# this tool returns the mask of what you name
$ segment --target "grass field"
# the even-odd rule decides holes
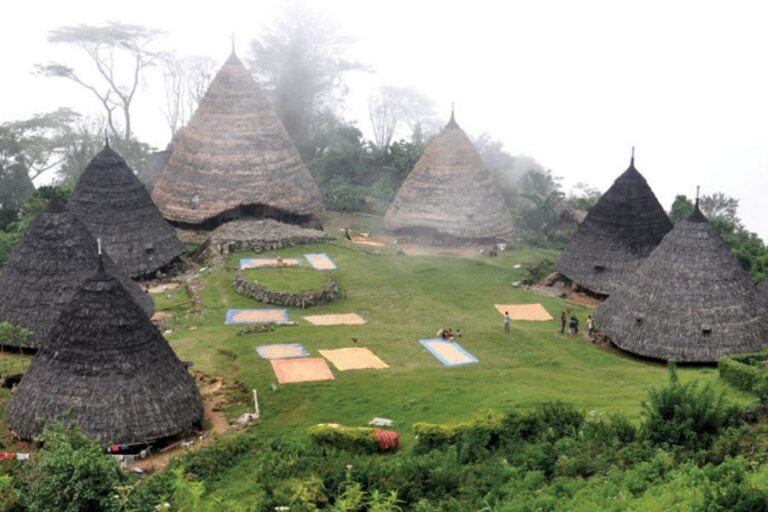
[[[559,322],[513,322],[511,335],[504,335],[501,315],[493,308],[494,303],[542,303],[554,318],[570,307],[585,326],[590,309],[509,286],[524,277],[525,268],[513,269],[514,264],[531,264],[556,254],[529,249],[504,252],[497,258],[422,257],[395,255],[375,256],[333,243],[274,251],[271,256],[298,257],[310,252],[328,252],[340,269],[329,273],[348,296],[333,304],[307,310],[290,309],[289,316],[298,325],[278,327],[274,332],[237,337],[240,326],[224,326],[227,308],[265,307],[233,292],[232,281],[239,257],[253,256],[247,253],[230,255],[226,266],[209,269],[198,278],[204,307],[202,315],[184,314],[184,290],[158,300],[159,306],[180,305],[172,334],[167,336],[182,359],[194,361],[196,369],[238,380],[259,392],[263,421],[258,428],[265,433],[302,436],[305,428],[318,422],[335,422],[362,426],[376,415],[393,419],[407,446],[410,441],[410,424],[419,421],[441,422],[464,419],[485,408],[504,410],[527,407],[543,401],[563,400],[587,409],[625,412],[637,418],[649,386],[664,383],[667,369],[662,364],[639,360],[592,344],[580,337],[563,337],[557,334]],[[272,386],[277,381],[269,363],[257,356],[256,345],[279,342],[302,342],[314,357],[319,349],[367,346],[391,367],[384,370],[335,371],[336,381]],[[450,368],[442,365],[418,343],[418,339],[431,338],[442,327],[460,328],[465,335],[460,344],[481,361],[477,364]],[[369,322],[362,326],[314,327],[301,319],[305,314],[359,313]],[[721,386],[713,366],[681,369],[682,380],[696,378]],[[241,405],[232,405],[226,412],[231,418],[252,406],[246,397]],[[737,399],[748,399],[734,391],[730,394]],[[291,275],[284,270],[282,279]]]
[[[303,267],[287,268],[273,268],[251,269],[242,272],[246,280],[256,282],[263,287],[274,291],[297,292],[315,290],[322,288],[326,284],[327,280],[323,274],[313,269],[305,262]]]

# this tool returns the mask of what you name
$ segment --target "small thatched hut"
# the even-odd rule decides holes
[[[555,267],[559,273],[580,287],[598,295],[610,295],[621,288],[631,274],[656,247],[672,228],[671,222],[644,178],[635,168],[633,155],[628,169],[620,175],[609,189],[589,211],[561,255]]]
[[[97,242],[82,222],[73,214],[67,210],[63,201],[59,199],[52,199],[46,209],[38,214],[10,255],[0,277],[0,322],[6,321],[29,330],[33,333],[30,348],[38,348],[46,337],[62,309],[69,303],[77,290],[92,272],[98,261]],[[120,273],[107,252],[104,256],[104,264],[108,271],[118,276],[147,316],[151,315],[154,309],[152,298],[126,276]]]
[[[399,234],[433,235],[459,241],[488,240],[513,232],[511,214],[492,175],[485,167],[477,151],[452,114],[449,123],[430,143],[404,182],[389,208],[384,219],[386,228]]]
[[[712,362],[726,355],[760,350],[768,341],[768,325],[765,321],[766,311],[757,289],[714,227],[707,220],[697,206],[686,220],[679,222],[628,280],[624,288],[612,294],[595,313],[596,326],[616,345],[629,352],[651,358],[684,362]]]
[[[30,440],[42,433],[46,423],[57,421],[76,423],[86,433],[106,445],[119,444],[131,445],[144,443],[181,433],[200,425],[203,417],[203,402],[194,380],[157,329],[118,280],[105,271],[103,265],[78,290],[55,324],[45,344],[33,360],[7,406],[5,418],[9,426],[20,438]]]
[[[134,277],[147,276],[165,267],[181,254],[183,246],[177,237],[174,228],[165,221],[145,188],[121,156],[107,145],[89,164],[79,179],[69,204],[68,208],[80,218],[95,238],[100,238],[106,250],[124,274]]]
[[[295,223],[305,223],[323,209],[321,192],[299,155],[284,127],[252,76],[233,52],[216,76],[175,146],[173,154],[153,190],[153,197],[165,218],[172,222],[193,225],[241,216],[268,217]]]

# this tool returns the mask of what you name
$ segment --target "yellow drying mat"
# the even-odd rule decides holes
[[[347,325],[362,325],[367,322],[359,315],[355,313],[350,313],[346,314],[337,314],[315,315],[302,317],[308,322],[313,325],[320,326]]]
[[[327,350],[319,350],[320,354],[327,359],[340,371],[359,369],[382,369],[390,367],[367,348],[362,347],[356,348],[352,348],[346,348]]]
[[[536,303],[534,304],[525,304],[503,305],[496,304],[495,306],[501,315],[508,311],[511,320],[536,321],[546,321],[554,319],[541,304]]]

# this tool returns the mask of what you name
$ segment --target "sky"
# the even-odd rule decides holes
[[[353,41],[350,54],[371,69],[348,77],[344,116],[369,134],[366,100],[381,85],[415,88],[432,98],[446,122],[454,101],[458,123],[472,136],[489,133],[512,154],[530,155],[561,178],[566,192],[581,181],[604,191],[627,166],[632,145],[636,147],[636,164],[667,210],[677,193],[693,196],[699,184],[703,195],[719,191],[740,199],[739,213],[746,226],[768,241],[768,125],[768,32],[765,28],[768,3],[740,1],[513,1],[328,0],[317,2]],[[262,33],[279,11],[281,0],[195,2],[133,0],[129,2],[76,0],[46,2],[30,0],[5,4],[0,39],[3,67],[0,83],[0,123],[67,106],[87,115],[98,113],[98,105],[89,93],[69,83],[32,75],[33,65],[55,59],[77,62],[75,53],[46,42],[47,31],[61,25],[102,23],[109,20],[140,24],[166,31],[165,44],[182,55],[206,55],[223,64],[229,53],[233,32],[241,57],[247,57],[248,41]],[[134,124],[138,137],[162,149],[169,133],[162,116],[163,90],[155,76],[145,87],[135,105]]]

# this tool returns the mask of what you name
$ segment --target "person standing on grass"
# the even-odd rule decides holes
[[[504,315],[503,326],[504,324],[504,332],[508,334],[510,331],[510,320],[511,320],[508,312],[505,312]]]
[[[563,335],[565,334],[566,325],[567,321],[566,314],[565,312],[561,312],[560,319],[561,325],[560,334]]]

